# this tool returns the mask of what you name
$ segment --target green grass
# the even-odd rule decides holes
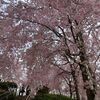
[[[65,96],[61,95],[49,94],[44,94],[36,96],[33,100],[71,100],[71,99]]]

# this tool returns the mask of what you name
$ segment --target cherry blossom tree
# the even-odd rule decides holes
[[[58,0],[39,0],[21,1],[18,2],[14,0],[7,2],[1,2],[0,21],[1,22],[0,27],[0,35],[1,55],[5,56],[3,52],[6,52],[6,57],[9,54],[13,56],[17,64],[21,62],[20,67],[22,66],[26,66],[30,84],[34,79],[37,79],[33,82],[38,82],[39,84],[43,84],[48,83],[51,78],[52,82],[52,86],[54,85],[53,82],[54,77],[58,75],[58,72],[62,74],[60,74],[64,79],[68,78],[66,76],[70,72],[72,76],[75,88],[77,100],[80,100],[79,92],[78,88],[80,88],[78,82],[78,74],[79,72],[83,84],[83,88],[84,88],[86,92],[87,100],[95,100],[96,92],[96,81],[98,81],[96,76],[95,75],[99,73],[97,71],[100,65],[99,63],[100,57],[100,32],[99,34],[100,26],[100,20],[99,22],[100,16],[100,10],[99,12],[100,2],[97,0],[62,0],[64,1]],[[52,69],[54,69],[54,73],[51,73]],[[57,82],[56,86],[57,86],[59,82]],[[8,63],[12,64],[12,62]],[[64,77],[63,75],[62,73],[64,73]],[[67,70],[70,69],[70,71]],[[5,0],[0,0],[3,1]],[[51,77],[48,76],[50,75]]]

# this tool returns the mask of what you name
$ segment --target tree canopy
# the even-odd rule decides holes
[[[70,98],[76,97],[79,100],[83,98],[87,98],[89,100],[94,100],[95,96],[99,93],[100,83],[100,79],[99,75],[100,71],[100,17],[100,0],[6,0],[0,0],[0,72],[1,78],[9,80],[13,80],[18,83],[30,84],[33,89],[33,93],[36,93],[35,88],[41,85],[48,85],[50,91],[54,91],[65,94],[69,95],[70,93]]]

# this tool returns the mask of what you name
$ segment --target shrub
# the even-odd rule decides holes
[[[36,92],[38,93],[36,94],[48,94],[49,92],[49,88],[45,86],[44,86]]]
[[[8,90],[8,86],[6,82],[0,82],[0,88],[6,90]]]
[[[49,94],[49,88],[45,86],[42,87],[42,88],[38,90],[36,95],[33,100],[71,100],[71,99],[65,96],[61,95]]]
[[[0,82],[0,88],[6,90],[8,90],[10,88],[17,88],[17,84],[13,82],[7,82],[9,81],[5,82]]]
[[[39,95],[36,95],[34,99],[32,100],[73,100],[68,97],[61,95],[49,94],[43,94]]]

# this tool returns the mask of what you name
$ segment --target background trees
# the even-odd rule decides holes
[[[100,30],[99,14],[100,14],[99,10],[100,2],[96,0],[92,0],[88,1],[84,0],[62,0],[64,1],[58,0],[53,1],[51,0],[40,0],[20,1],[18,2],[13,0],[11,1],[1,2],[1,6],[0,21],[1,23],[0,28],[0,32],[1,58],[7,56],[9,60],[5,60],[9,65],[9,70],[11,66],[11,73],[12,73],[10,77],[14,79],[15,78],[19,79],[20,76],[20,81],[26,81],[33,85],[33,87],[38,86],[41,84],[47,84],[53,89],[57,89],[61,91],[62,84],[68,80],[68,85],[66,86],[72,86],[76,92],[76,96],[78,100],[80,99],[79,92],[80,91],[80,93],[85,89],[88,99],[94,100],[95,94],[96,84],[96,80],[99,84],[99,76],[94,75],[98,75],[99,71],[100,49],[99,45],[100,41],[99,29]],[[3,71],[8,69],[2,65]],[[71,79],[72,83],[69,85]],[[82,85],[83,89],[79,86]],[[70,95],[71,93],[71,87],[70,88]],[[16,72],[19,75],[15,75]],[[21,72],[24,74],[19,74]],[[1,64],[3,64],[2,62],[1,60]],[[19,69],[18,71],[15,69]]]

